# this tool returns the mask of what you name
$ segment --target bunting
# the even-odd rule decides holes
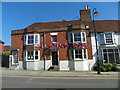
[[[60,48],[67,48],[65,47],[74,48],[82,48],[80,49],[85,48],[86,48],[87,44],[88,43],[68,43],[62,44],[54,43],[50,43],[52,44],[46,45],[39,45],[39,48],[45,48],[43,47],[45,46],[46,49],[47,47],[47,49],[55,47]]]

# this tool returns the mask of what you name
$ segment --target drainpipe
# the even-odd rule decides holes
[[[44,31],[43,33],[43,54],[44,66],[44,71],[45,69],[46,64],[45,55],[45,38],[46,36]]]

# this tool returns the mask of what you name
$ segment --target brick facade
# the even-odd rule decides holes
[[[0,41],[0,54],[4,53],[3,52],[4,46],[4,42]]]
[[[80,10],[80,15],[81,19],[79,20],[67,21],[63,20],[61,21],[47,22],[35,23],[29,26],[24,29],[18,30],[13,30],[12,33],[12,48],[16,48],[19,49],[19,54],[18,52],[19,60],[19,61],[24,62],[25,62],[25,54],[24,56],[25,51],[35,50],[39,50],[40,52],[40,60],[37,62],[32,62],[32,65],[31,62],[26,62],[25,65],[28,70],[30,68],[36,69],[34,68],[37,67],[36,70],[40,70],[38,68],[44,69],[42,68],[44,57],[43,48],[38,47],[40,46],[29,45],[25,45],[25,35],[34,34],[39,34],[40,38],[39,36],[40,44],[38,45],[43,45],[43,42],[45,45],[49,45],[52,43],[51,38],[51,33],[58,33],[57,36],[57,44],[62,44],[69,43],[69,39],[68,34],[74,32],[85,32],[86,34],[86,42],[87,56],[88,56],[87,60],[79,61],[74,61],[70,59],[69,47],[61,48],[57,48],[58,53],[59,67],[62,70],[70,70],[71,68],[75,70],[91,70],[92,67],[95,62],[93,59],[92,43],[91,38],[91,34],[93,31],[93,23],[91,19],[90,10],[89,8],[88,8],[84,10]],[[108,20],[104,20],[102,21],[96,21],[97,30],[99,30],[96,32],[103,32],[105,27],[111,24],[117,24],[117,21]],[[51,51],[54,51],[53,47],[52,49],[48,49],[45,51],[46,59],[45,57],[46,62],[47,66],[51,67],[48,63],[49,63],[53,60],[51,60],[52,54],[51,56]],[[117,31],[119,29],[115,28],[118,26],[112,27],[109,26],[106,30],[109,30],[107,31],[113,30],[113,29]],[[43,37],[43,33],[45,33],[45,38]],[[91,28],[86,28],[86,26],[88,26]],[[20,67],[25,66],[23,65],[21,65]],[[70,65],[75,64],[72,66]],[[110,28],[110,30],[107,29]],[[47,67],[45,68],[48,69]],[[37,64],[38,66],[36,66]],[[39,62],[39,65],[38,64]]]

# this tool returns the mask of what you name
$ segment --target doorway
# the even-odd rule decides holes
[[[52,65],[58,65],[58,51],[52,51]]]
[[[12,51],[13,58],[12,62],[12,66],[14,64],[18,64],[18,60],[19,62],[18,57],[18,51]]]

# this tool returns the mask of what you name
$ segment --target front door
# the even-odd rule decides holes
[[[56,51],[52,51],[52,65],[58,65],[58,52]]]

